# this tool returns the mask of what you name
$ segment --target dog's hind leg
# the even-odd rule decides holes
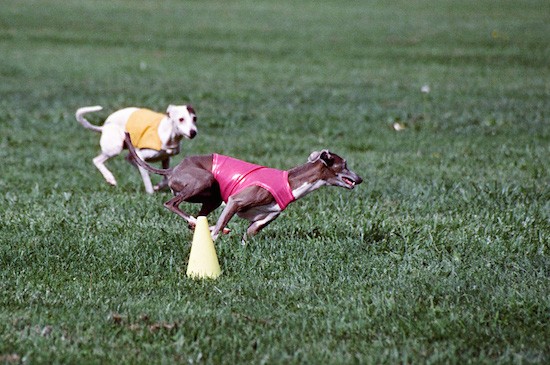
[[[201,207],[200,211],[197,214],[197,216],[207,216],[213,211],[221,205],[221,200],[211,200],[213,201],[204,202]]]
[[[111,157],[103,153],[94,158],[93,161],[94,164],[101,173],[107,182],[111,185],[116,186],[117,184],[116,180],[113,175],[107,168],[104,164],[104,163]]]
[[[212,188],[216,182],[211,172],[197,166],[190,166],[183,161],[173,171],[169,178],[171,190],[174,192],[175,196],[164,204],[166,208],[186,220],[189,224],[189,228],[193,229],[196,223],[196,218],[179,209],[179,205],[184,201],[192,203],[202,203],[200,214],[207,215],[221,204],[221,199],[219,196],[219,188]]]
[[[164,202],[164,206],[171,211],[186,220],[189,224],[190,229],[196,225],[196,218],[191,216],[185,212],[180,209],[179,210],[179,206],[189,195],[181,192],[165,203]]]
[[[93,159],[94,164],[109,184],[116,186],[117,184],[116,180],[111,172],[105,167],[105,162],[110,158],[119,154],[123,150],[124,136],[124,130],[117,126],[112,124],[105,124],[103,127],[103,131],[100,140],[100,145],[102,153]]]

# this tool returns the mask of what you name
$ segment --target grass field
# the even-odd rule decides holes
[[[256,1],[2,0],[0,14],[0,363],[208,363],[213,364],[550,363],[550,2],[542,0],[506,1]],[[98,125],[117,108],[134,105],[163,110],[169,104],[191,103],[198,112],[199,136],[182,144],[182,155],[220,152],[272,167],[287,168],[304,162],[311,151],[326,147],[343,156],[366,181],[352,191],[327,187],[293,204],[278,219],[243,247],[239,239],[247,223],[236,218],[230,224],[233,232],[215,242],[223,274],[217,281],[193,281],[184,276],[192,237],[184,222],[161,206],[171,194],[145,195],[138,173],[121,157],[108,162],[120,185],[108,187],[90,160],[99,153],[99,136],[82,128],[73,117],[77,107],[101,104],[105,109],[89,118]],[[392,128],[394,122],[406,128],[400,132]]]

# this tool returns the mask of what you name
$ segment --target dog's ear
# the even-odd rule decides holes
[[[325,149],[321,151],[316,151],[312,152],[308,158],[308,163],[313,163],[319,160],[324,164],[329,167],[334,163],[334,159],[328,150]]]
[[[334,158],[328,150],[324,150],[321,152],[320,159],[325,165],[329,167],[333,165],[334,161]]]
[[[166,112],[169,117],[172,111],[173,111],[176,106],[171,104],[167,107],[167,112]]]
[[[317,161],[319,159],[321,152],[322,151],[314,151],[309,155],[308,160],[309,163],[313,163]]]

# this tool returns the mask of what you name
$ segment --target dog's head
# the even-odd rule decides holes
[[[169,105],[167,111],[167,116],[171,119],[174,130],[177,135],[184,136],[189,139],[191,139],[195,137],[197,133],[197,129],[196,122],[197,118],[194,109],[189,105],[183,105],[179,106],[173,105]]]
[[[315,151],[311,153],[308,159],[308,163],[318,164],[321,169],[320,175],[321,173],[320,179],[325,181],[327,185],[343,187],[343,188],[352,189],[364,180],[354,172],[348,169],[346,160],[335,154],[327,150],[323,150],[321,151]]]

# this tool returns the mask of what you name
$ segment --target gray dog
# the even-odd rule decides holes
[[[347,168],[346,160],[327,150],[311,152],[307,163],[288,170],[278,170],[256,165],[229,157],[216,154],[186,157],[175,167],[168,169],[156,169],[139,158],[127,132],[125,141],[131,155],[138,165],[150,172],[166,176],[168,180],[168,184],[175,196],[163,205],[170,210],[186,220],[191,228],[195,227],[196,219],[180,209],[179,206],[183,201],[202,204],[198,216],[206,216],[221,205],[222,201],[227,203],[215,226],[210,228],[214,241],[221,232],[227,233],[226,225],[235,214],[242,218],[249,220],[250,224],[243,238],[244,242],[248,236],[255,235],[282,212],[288,204],[323,186],[335,186],[351,189],[362,182],[362,178]]]

